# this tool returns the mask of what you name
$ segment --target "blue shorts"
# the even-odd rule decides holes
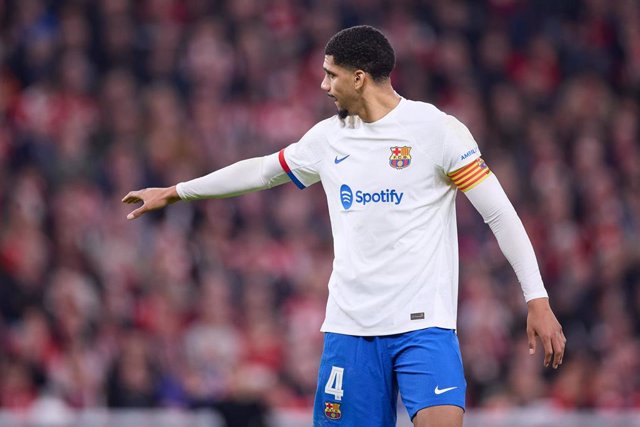
[[[360,337],[326,332],[324,339],[324,348],[320,366],[314,408],[314,426],[345,426],[387,427],[396,425],[398,390],[412,420],[419,409],[441,405],[455,405],[464,409],[466,385],[457,336],[453,330],[437,328],[429,328],[395,335],[371,337]]]

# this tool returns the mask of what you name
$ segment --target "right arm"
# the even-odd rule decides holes
[[[294,182],[298,188],[303,189],[320,180],[318,165],[322,157],[320,147],[324,146],[328,130],[333,123],[330,118],[315,125],[299,141],[276,153],[262,157],[243,160],[199,178],[180,183],[175,186],[163,188],[149,188],[130,192],[121,201],[125,203],[143,203],[143,205],[127,215],[127,219],[135,219],[149,211],[163,208],[180,200],[193,200],[231,197],[274,187],[290,181]]]
[[[143,202],[143,205],[128,214],[127,219],[135,219],[150,211],[163,208],[168,205],[181,200],[189,201],[210,198],[219,198],[232,197],[273,187],[288,182],[290,179],[281,167],[277,153],[268,156],[243,160],[199,178],[180,183],[172,187],[160,188],[149,188],[129,192],[121,201],[125,203],[134,203]]]

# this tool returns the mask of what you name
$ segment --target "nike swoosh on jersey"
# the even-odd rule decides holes
[[[458,388],[457,386],[440,389],[439,388],[437,385],[434,390],[435,395],[439,395],[447,392]]]
[[[334,161],[336,165],[340,163],[349,157],[351,155],[347,155],[341,158],[338,158],[338,156],[336,156]]]

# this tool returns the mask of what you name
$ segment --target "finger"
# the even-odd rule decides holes
[[[132,191],[127,194],[122,200],[123,203],[136,203],[142,200],[140,196],[141,191],[139,190],[137,191]]]
[[[544,361],[544,367],[548,367],[551,361],[552,356],[553,352],[553,347],[551,342],[551,338],[548,336],[544,336],[546,337],[540,337],[541,339],[545,354]]]
[[[144,214],[148,210],[144,205],[128,214],[127,217],[128,220],[132,220],[137,218]]]
[[[567,340],[564,334],[564,333],[561,332],[562,339],[563,345],[563,351],[560,360],[560,364],[562,364],[564,356],[564,354],[566,350],[566,346]]]
[[[565,346],[565,339],[561,332],[554,336],[554,339],[552,340],[554,357],[553,364],[553,369],[557,369],[560,364],[562,363],[562,359],[564,354]]]
[[[535,332],[531,329],[527,329],[528,342],[529,348],[529,354],[532,355],[535,353],[536,349],[536,338]]]

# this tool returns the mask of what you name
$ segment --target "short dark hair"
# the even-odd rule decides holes
[[[366,25],[360,25],[341,30],[330,39],[325,48],[325,55],[331,55],[336,65],[348,67],[355,69],[360,69],[370,74],[375,82],[388,78],[395,65],[395,53],[389,41],[379,29]]]

